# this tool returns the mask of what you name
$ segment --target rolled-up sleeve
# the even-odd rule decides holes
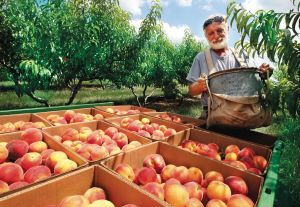
[[[199,79],[201,72],[200,63],[198,58],[198,54],[194,59],[193,63],[189,72],[186,78],[187,80],[191,82],[195,82]]]

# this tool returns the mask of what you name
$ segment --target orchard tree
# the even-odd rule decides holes
[[[300,52],[299,33],[300,23],[299,25],[300,15],[299,11],[300,5],[300,1],[292,0],[293,3],[296,9],[292,9],[284,13],[279,13],[272,10],[268,11],[262,10],[252,13],[247,10],[240,5],[233,1],[228,4],[227,11],[231,25],[236,22],[238,32],[242,34],[241,39],[235,44],[239,47],[246,51],[250,55],[254,56],[258,55],[263,57],[267,56],[272,61],[278,64],[278,67],[284,75],[283,78],[279,78],[279,83],[270,85],[271,91],[269,101],[274,111],[280,108],[284,111],[286,108],[292,116],[300,116],[299,97],[300,99]]]

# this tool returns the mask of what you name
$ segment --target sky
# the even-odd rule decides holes
[[[161,4],[163,8],[161,21],[165,32],[171,41],[178,44],[182,39],[184,35],[184,31],[187,27],[198,40],[205,40],[202,29],[202,25],[208,16],[215,14],[226,14],[226,8],[230,0],[160,0]],[[237,2],[242,4],[242,6],[252,12],[262,9],[265,10],[273,10],[279,12],[287,12],[294,7],[291,0],[237,0]],[[132,15],[132,19],[131,23],[138,29],[142,19],[146,16],[150,9],[151,5],[151,0],[119,0],[120,6]],[[241,36],[237,31],[234,24],[230,29],[230,35],[229,42],[230,46],[233,46],[235,42],[239,40]]]

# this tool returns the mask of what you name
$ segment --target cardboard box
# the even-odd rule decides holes
[[[40,117],[34,114],[16,114],[14,115],[4,115],[0,116],[0,125],[2,125],[6,123],[11,122],[13,124],[19,121],[30,122],[43,122],[46,127],[52,126],[51,125],[47,120]],[[6,132],[1,132],[0,130],[0,133],[4,133]],[[18,131],[20,130],[15,130]]]
[[[63,145],[58,143],[52,139],[46,134],[42,132],[43,136],[43,141],[47,143],[48,149],[53,149],[56,151],[61,151],[66,153],[69,159],[70,159],[76,162],[78,166],[77,169],[82,168],[87,166],[87,162],[75,153],[70,151],[64,146]],[[12,140],[15,140],[20,139],[21,133],[23,132],[16,132],[12,133],[0,134],[0,142],[8,142]],[[61,176],[62,175],[66,173],[63,173],[61,174],[56,175],[52,174],[52,176],[50,178],[34,183],[28,185],[18,189],[9,191],[0,195],[0,197],[2,197],[8,194],[19,191],[22,189],[27,188],[42,182],[46,182],[46,181],[55,177]]]
[[[72,110],[76,113],[81,113],[94,116],[97,114],[99,114],[103,115],[104,118],[112,117],[112,114],[104,112],[105,111],[98,110],[94,108],[83,108],[79,109],[74,109]],[[36,115],[48,121],[47,118],[50,115],[58,115],[62,117],[64,116],[64,113],[68,110],[57,110],[59,111],[54,111],[44,112],[36,113]],[[53,126],[54,124],[49,121]],[[94,121],[96,120],[91,120]]]
[[[66,125],[57,126],[46,128],[42,131],[49,136],[59,135],[60,136],[63,134],[66,129],[71,128],[78,130],[82,127],[88,127],[92,129],[94,131],[100,129],[104,131],[109,127],[113,126],[117,128],[119,132],[122,132],[127,135],[129,142],[134,141],[138,141],[143,145],[147,144],[151,142],[152,141],[141,136],[131,133],[130,132],[126,130],[106,122],[102,121],[92,121],[94,122],[77,123]],[[87,160],[86,159],[82,157],[82,159],[86,160],[90,165],[97,163],[101,160],[91,161]],[[75,153],[79,156],[76,152],[71,149],[70,147],[66,146],[69,150]]]
[[[178,139],[182,138],[187,136],[187,129],[189,129],[189,127],[181,124],[177,124],[173,122],[163,120],[163,119],[158,118],[144,114],[137,114],[135,115],[123,116],[117,117],[113,117],[105,119],[104,121],[106,121],[112,124],[116,125],[120,125],[120,124],[122,120],[123,119],[127,117],[132,119],[135,120],[140,120],[143,118],[148,118],[150,121],[150,123],[156,123],[160,125],[165,125],[166,127],[175,129],[177,133],[174,135],[167,137],[164,139],[158,141],[168,141],[168,139],[173,139],[174,137],[178,137]],[[147,138],[157,142],[158,140],[150,138]],[[128,131],[132,133],[135,133],[133,132],[128,130]],[[125,129],[127,130],[126,128],[123,129]]]
[[[107,112],[108,114],[107,109],[110,108],[121,112],[121,114],[111,113],[109,113],[115,116],[122,116],[131,115],[126,113],[126,112],[130,110],[138,110],[141,112],[139,113],[146,112],[155,112],[156,110],[143,107],[136,106],[132,105],[116,105],[112,106],[97,106],[94,108]],[[128,112],[132,114],[137,114],[134,112]]]
[[[93,166],[76,171],[31,188],[22,191],[18,193],[12,194],[6,197],[0,198],[0,207],[40,207],[55,206],[59,204],[65,197],[73,195],[83,195],[88,188],[95,187],[101,187],[106,193],[108,200],[114,203],[116,207],[119,207],[131,203],[141,207],[160,207],[165,206],[163,202],[151,195],[140,190],[140,189],[121,179],[113,173],[98,165]]]
[[[191,126],[191,128],[198,126],[201,126],[207,123],[206,122],[205,120],[198,119],[188,116],[186,116],[179,114],[167,112],[142,112],[145,114],[151,116],[155,116],[153,117],[164,119],[164,118],[160,117],[166,115],[172,118],[173,116],[177,117],[181,119],[181,122],[175,122],[175,123],[183,124],[189,126]],[[173,120],[172,121],[174,122]]]
[[[213,131],[213,132],[229,136],[244,140],[250,142],[257,144],[262,145],[271,149],[273,149],[274,146],[277,139],[276,137],[271,135],[255,131],[251,130],[231,129],[216,129],[218,128],[212,129],[208,129],[208,130],[203,126],[202,125],[201,129],[209,131]]]
[[[107,159],[101,162],[102,165],[112,170],[114,170],[119,163],[126,163],[130,165],[134,168],[141,168],[143,165],[143,161],[146,156],[150,154],[156,153],[162,155],[167,165],[168,164],[173,164],[177,166],[196,167],[200,168],[204,175],[209,171],[217,171],[223,174],[224,178],[228,177],[233,175],[242,177],[248,185],[248,189],[249,191],[248,195],[256,204],[259,199],[262,186],[264,180],[263,177],[237,169],[233,167],[223,164],[218,161],[210,159],[209,158],[192,153],[166,143],[160,142],[155,142],[148,145],[132,151],[125,153],[123,153]]]
[[[262,156],[266,159],[268,163],[266,168],[262,175],[265,175],[268,169],[272,154],[272,152],[269,148],[239,139],[224,135],[212,132],[199,129],[190,129],[190,132],[186,138],[186,139],[195,141],[205,144],[213,143],[217,144],[220,148],[220,151],[224,153],[225,152],[225,148],[229,145],[234,144],[236,145],[241,149],[245,147],[249,147],[255,151],[256,155],[258,155]],[[180,139],[176,138],[174,139],[169,141],[170,144],[177,146],[181,145],[181,144],[185,139]]]

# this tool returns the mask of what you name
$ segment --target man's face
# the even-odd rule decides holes
[[[208,42],[212,49],[218,50],[219,49],[223,49],[227,47],[228,41],[228,27],[226,23],[225,22],[219,23],[221,22],[213,22],[213,23],[207,26],[204,31]]]

